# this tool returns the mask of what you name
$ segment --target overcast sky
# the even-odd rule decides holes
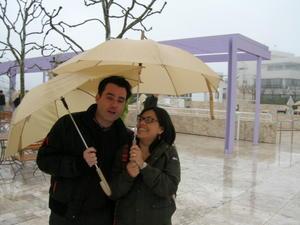
[[[291,52],[300,56],[300,1],[298,0],[208,0],[204,1],[194,0],[184,0],[185,5],[191,4],[188,6],[180,5],[174,0],[169,2],[165,14],[161,16],[162,20],[161,26],[157,21],[153,35],[154,37],[160,39],[159,35],[162,35],[161,39],[168,39],[190,37],[215,35],[235,33],[240,33],[266,45],[273,49]]]
[[[158,14],[148,19],[146,24],[153,27],[152,31],[146,34],[147,37],[156,41],[205,36],[239,33],[266,45],[272,50],[285,51],[300,56],[300,0],[186,0],[182,1],[176,0],[168,0],[167,6],[162,14]],[[43,0],[50,7],[63,6],[62,16],[70,23],[77,22],[84,18],[94,15],[99,17],[99,13],[100,9],[83,8],[80,4],[81,0],[66,0],[62,1],[56,0]],[[78,42],[86,49],[90,48],[104,41],[104,29],[91,25],[81,29],[78,33],[74,33]],[[130,32],[125,37],[136,39],[140,39],[140,34],[135,32]],[[38,82],[42,82],[40,77]],[[119,0],[121,2],[128,0]]]
[[[291,52],[300,56],[300,0],[208,0],[204,1],[196,0],[185,0],[183,5],[178,4],[176,0],[168,1],[168,7],[165,12],[161,17],[162,21],[153,23],[155,29],[152,33],[154,38],[161,39],[169,39],[189,37],[217,35],[235,33],[239,33],[267,45],[272,49]]]
[[[153,30],[146,34],[149,39],[153,39],[158,41],[182,38],[206,36],[239,33],[266,45],[271,49],[290,52],[300,56],[300,0],[186,0],[182,1],[176,0],[168,0],[167,5],[162,14],[158,14],[148,19],[147,24],[152,26]],[[66,19],[70,21],[75,21],[85,14],[92,15],[90,14],[99,15],[96,8],[94,12],[90,10],[83,11],[81,7],[77,7],[74,0],[66,0],[62,1],[56,0],[52,0],[50,5],[59,4],[64,4],[63,12]],[[81,39],[81,41],[86,48],[93,47],[104,40],[104,31],[99,28],[97,33],[92,26],[87,28],[84,34],[90,35],[78,35]],[[125,36],[131,38],[138,39],[141,34],[135,33],[130,33]],[[68,8],[72,3],[72,9]]]

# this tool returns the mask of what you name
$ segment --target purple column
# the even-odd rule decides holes
[[[259,140],[259,132],[260,126],[259,122],[260,122],[259,118],[260,114],[260,105],[261,87],[261,66],[262,58],[260,57],[259,56],[257,60],[256,77],[256,91],[255,116],[253,134],[253,144],[258,144]]]
[[[227,97],[226,118],[225,140],[225,150],[224,148],[225,153],[232,153],[234,145],[235,127],[235,119],[236,97],[236,84],[237,62],[237,46],[236,42],[234,38],[232,38],[229,43],[229,51],[228,72]]]

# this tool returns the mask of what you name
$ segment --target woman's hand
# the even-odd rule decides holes
[[[136,163],[139,169],[140,168],[141,168],[144,162],[141,149],[140,149],[138,145],[132,145],[132,147],[130,149],[130,161]]]
[[[86,149],[83,153],[83,157],[85,161],[86,161],[89,166],[90,167],[91,167],[97,164],[97,162],[96,149],[94,147],[90,147]]]
[[[126,167],[127,167],[127,171],[130,176],[132,177],[136,177],[140,172],[140,170],[138,166],[135,162],[129,162]]]

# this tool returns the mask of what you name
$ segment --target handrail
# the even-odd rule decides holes
[[[279,125],[279,144],[281,144],[281,141],[282,131],[291,131],[291,142],[289,143],[293,144],[294,132],[295,131],[300,131],[300,129],[295,129],[295,123],[300,122],[300,120],[296,120],[293,118],[290,120],[282,120],[278,121]],[[283,129],[282,127],[282,123],[285,122],[290,123],[291,127],[291,129]]]

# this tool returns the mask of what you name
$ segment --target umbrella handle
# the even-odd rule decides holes
[[[107,181],[106,180],[101,170],[98,166],[99,165],[95,164],[96,170],[97,173],[101,181],[100,180],[100,185],[103,190],[107,196],[111,196],[112,193]],[[80,137],[84,144],[85,148],[88,148],[88,146],[84,138],[75,121],[72,115],[66,102],[64,97],[61,97],[61,100],[69,115]]]

